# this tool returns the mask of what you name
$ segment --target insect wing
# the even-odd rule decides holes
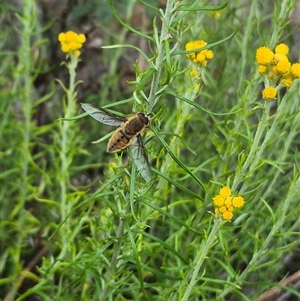
[[[136,165],[138,170],[143,178],[144,178],[147,183],[151,180],[151,176],[152,172],[151,171],[151,167],[146,153],[143,144],[142,140],[140,135],[138,135],[136,139],[132,142],[131,149],[132,157]]]
[[[82,103],[81,106],[84,111],[85,111],[92,117],[98,121],[104,124],[112,126],[119,126],[125,122],[127,120],[126,119],[115,115],[103,109],[99,109],[90,104],[84,103]]]

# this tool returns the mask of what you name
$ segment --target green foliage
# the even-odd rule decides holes
[[[295,41],[299,28],[295,20],[297,0],[288,0],[271,2],[247,1],[233,1],[211,6],[208,1],[159,1],[161,7],[154,1],[111,1],[91,0],[73,7],[63,4],[50,10],[46,3],[30,0],[18,8],[5,4],[1,13],[3,28],[2,36],[1,111],[1,300],[16,300],[123,300],[254,300],[262,293],[276,286],[296,297],[300,297],[292,283],[279,284],[286,274],[296,272],[285,262],[299,252],[300,141],[300,107],[299,78],[291,88],[279,89],[276,100],[264,101],[261,95],[266,79],[258,74],[255,59],[256,48],[263,46],[273,49],[279,42],[289,45],[291,62],[299,60]],[[82,112],[79,104],[83,102],[106,108],[120,116],[129,116],[139,111],[148,113],[152,123],[142,136],[152,167],[152,180],[145,183],[126,149],[119,154],[107,154],[105,142],[115,129],[97,122]],[[242,196],[245,201],[244,207],[235,212],[231,223],[215,217],[213,199],[223,186],[229,186],[234,196]],[[57,43],[58,28],[84,33],[87,40],[78,59],[73,56],[64,57]],[[208,43],[202,50],[212,50],[214,56],[205,68],[201,66],[197,79],[188,74],[195,67],[185,56],[201,49],[185,51],[185,44],[201,39]],[[94,47],[95,35],[100,35],[103,48]]]

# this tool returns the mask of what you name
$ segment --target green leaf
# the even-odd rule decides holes
[[[175,155],[171,150],[166,142],[159,133],[157,129],[152,125],[150,125],[150,128],[156,136],[160,141],[166,150],[176,163],[190,175],[201,187],[205,190],[204,184],[197,178],[183,162],[177,157]]]
[[[165,93],[163,94],[167,94],[175,97],[176,98],[180,99],[186,102],[192,106],[193,106],[198,109],[202,111],[211,115],[221,116],[228,115],[236,114],[238,112],[242,110],[243,109],[238,109],[238,110],[226,113],[217,113],[210,111],[206,109],[202,106],[198,104],[193,101],[182,96],[177,93],[172,91],[167,90],[163,92]]]
[[[208,11],[216,11],[221,10],[227,6],[228,4],[228,2],[224,3],[223,5],[217,6],[197,6],[200,1],[200,0],[192,2],[192,5],[188,6],[189,5],[184,5],[180,6],[175,10],[179,12],[184,12],[180,14],[175,18],[174,17],[174,22],[177,22],[182,19],[189,14],[191,13],[189,12]]]
[[[183,191],[193,197],[201,200],[202,202],[203,200],[200,195],[193,192],[187,188],[177,182],[171,178],[162,173],[156,169],[154,168],[152,168],[152,171],[162,177],[170,183],[179,189]]]
[[[103,49],[107,49],[122,48],[130,48],[134,49],[142,55],[146,62],[154,69],[156,69],[150,58],[147,56],[145,52],[144,52],[139,48],[133,45],[127,44],[115,44],[117,45],[103,46],[102,47]]]
[[[225,42],[229,40],[233,37],[235,36],[239,29],[239,27],[238,27],[235,32],[234,32],[228,36],[223,39],[213,43],[210,43],[203,47],[186,51],[176,51],[172,52],[171,56],[178,55],[188,54],[200,51],[207,49],[210,49]]]
[[[111,0],[109,1],[112,12],[115,17],[120,24],[121,24],[130,31],[153,42],[154,42],[153,38],[136,30],[129,25],[122,21],[119,17],[115,9],[113,2],[113,0]]]
[[[139,201],[143,203],[164,215],[165,216],[169,218],[183,227],[199,235],[203,235],[204,234],[191,227],[181,220],[175,216],[163,210],[159,207],[157,206],[152,202],[147,201],[145,198],[137,198]]]
[[[181,259],[184,263],[188,264],[188,261],[179,253],[173,248],[171,247],[166,243],[157,237],[154,236],[150,234],[140,230],[134,229],[131,231],[140,234],[144,236],[146,236],[153,240],[157,242],[164,247],[164,249],[168,250],[172,253],[177,257]]]

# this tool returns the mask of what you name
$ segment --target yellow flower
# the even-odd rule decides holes
[[[228,206],[227,209],[228,210],[226,211],[233,212],[234,208],[233,206]]]
[[[232,205],[232,199],[234,198],[230,197],[227,197],[224,202],[225,205],[228,210]]]
[[[273,60],[274,56],[274,54],[269,48],[264,46],[257,49],[256,54],[256,59],[258,63],[258,64],[262,65],[266,65],[270,64]]]
[[[201,52],[199,52],[196,57],[197,61],[201,63],[202,63],[206,60],[205,55]]]
[[[201,52],[199,52],[196,57],[197,61],[198,62],[202,64],[205,64],[203,63],[207,60],[205,60],[205,55]]]
[[[285,59],[281,60],[277,63],[276,68],[276,69],[279,73],[283,74],[289,71],[290,67],[291,67],[291,63],[287,60],[283,60]]]
[[[219,19],[221,16],[221,15],[220,11],[216,11],[215,14],[215,19]]]
[[[231,195],[231,190],[228,186],[224,186],[226,187],[221,188],[219,194],[213,198],[214,203],[216,207],[215,210],[215,214],[221,218],[225,220],[231,220],[233,216],[233,211],[237,208],[241,208],[244,204],[244,200],[241,196],[233,197]]]
[[[216,207],[215,211],[215,215],[220,217],[224,220],[231,220],[233,216],[233,213],[230,211],[218,209]]]
[[[222,218],[225,220],[231,220],[233,216],[233,213],[229,211],[227,211],[222,214]]]
[[[258,68],[258,72],[262,74],[265,74],[267,71],[267,67],[263,65],[259,65]]]
[[[198,78],[198,71],[196,69],[192,69],[190,72],[190,76],[193,77]]]
[[[239,196],[238,197],[234,197],[232,201],[232,204],[234,208],[240,208],[244,205],[244,201],[243,197]]]
[[[192,50],[195,49],[194,44],[193,42],[188,42],[190,43],[187,43],[185,47],[186,51]],[[187,56],[187,57],[192,60],[196,57],[196,54],[194,53],[190,53],[185,55]]]
[[[270,99],[274,99],[276,95],[277,92],[275,88],[271,86],[266,88],[262,91],[262,93],[263,99],[270,100]]]
[[[275,53],[274,58],[274,63],[276,64],[281,61],[283,60],[288,61],[288,59],[286,55],[279,53]]]
[[[258,72],[262,75],[267,74],[268,79],[271,81],[273,86],[277,86],[279,81],[281,85],[288,87],[292,87],[293,83],[296,78],[300,78],[300,63],[291,64],[287,56],[289,49],[287,45],[283,43],[280,44],[275,47],[275,54],[267,47],[261,47],[257,49],[256,54],[256,59],[259,65],[258,68]],[[275,87],[268,87],[263,90],[262,94],[264,99],[274,99],[277,93]],[[280,87],[277,88],[280,89]]]
[[[212,51],[211,50],[207,50],[206,54],[205,55],[207,60],[211,60],[213,57],[214,56]]]
[[[225,201],[224,197],[220,196],[222,195],[217,195],[217,196],[213,198],[214,202],[215,205],[219,207],[223,206]]]
[[[291,75],[295,78],[300,78],[300,63],[296,63],[292,65],[290,69]]]
[[[194,49],[200,48],[206,46],[207,44],[208,43],[202,40],[198,40],[193,43],[194,47]]]
[[[219,212],[223,213],[227,211],[227,210],[226,206],[222,206],[218,208]]]
[[[82,46],[86,39],[84,34],[78,34],[72,31],[68,31],[68,32],[59,34],[58,39],[61,43],[61,50],[66,53],[70,54],[74,54],[77,56],[81,55],[79,50]]]
[[[285,78],[284,78],[279,82],[286,87],[288,87],[288,88],[292,86],[294,81],[293,78],[289,77]]]
[[[195,52],[187,54],[186,53],[187,58],[191,60],[194,64],[201,64],[202,66],[206,66],[207,62],[213,58],[213,52],[210,50],[205,49],[205,50]],[[186,51],[202,48],[208,44],[204,41],[202,40],[198,40],[196,41],[187,43],[185,47]]]
[[[220,11],[211,11],[213,12],[209,12],[208,15],[212,18],[214,18],[218,20],[221,16],[221,15]]]
[[[285,55],[287,55],[287,54],[289,51],[289,49],[287,45],[283,43],[282,43],[278,45],[277,45],[275,49],[275,52],[278,53]]]
[[[220,189],[220,195],[225,198],[230,196],[231,194],[231,189],[227,186],[226,186]]]
[[[277,66],[273,66],[271,72],[272,70],[273,75],[278,75],[281,73],[277,70]]]

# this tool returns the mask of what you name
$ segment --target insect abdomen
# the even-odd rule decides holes
[[[143,131],[148,123],[149,122],[147,117],[142,113],[137,113],[136,115],[130,118],[125,122],[122,124],[121,128],[116,131],[109,140],[107,148],[107,152],[116,152],[121,150],[125,148],[131,143],[133,139]]]
[[[116,152],[121,150],[127,147],[131,142],[135,135],[134,134],[124,133],[123,129],[120,129],[113,134],[108,143],[107,150],[107,152]]]

